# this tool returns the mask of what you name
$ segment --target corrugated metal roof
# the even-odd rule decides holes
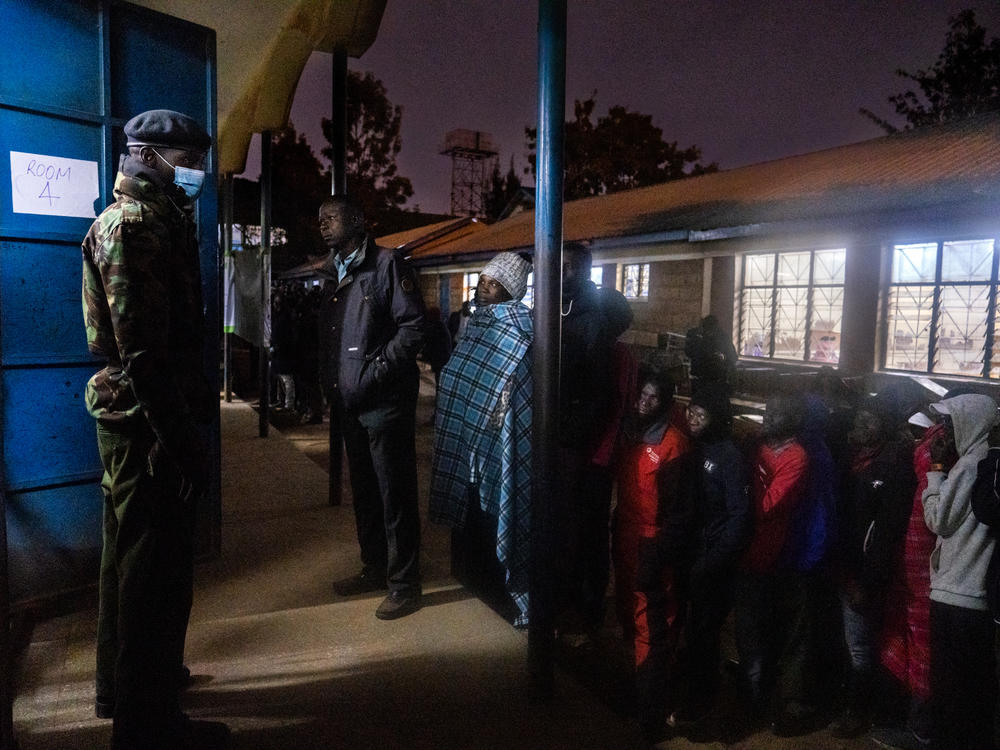
[[[377,242],[380,246],[401,249],[408,255],[420,255],[435,247],[486,229],[486,225],[471,217],[459,217],[377,238]]]
[[[907,210],[946,203],[993,200],[1000,194],[1000,113],[989,113],[958,122],[890,135],[869,141],[634,190],[568,202],[564,207],[564,239],[584,241],[642,236],[675,231],[693,233],[796,220],[819,220]],[[422,266],[466,255],[533,247],[535,211],[526,211],[488,227],[485,231],[445,243],[420,256]]]

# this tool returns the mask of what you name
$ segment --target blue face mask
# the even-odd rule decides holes
[[[174,169],[174,184],[181,188],[192,201],[197,199],[201,193],[203,188],[206,175],[206,171],[173,165],[153,149],[157,156]]]

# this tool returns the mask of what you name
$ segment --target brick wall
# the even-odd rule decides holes
[[[634,316],[633,331],[655,334],[670,332],[684,334],[688,329],[697,325],[701,317],[703,282],[703,261],[699,259],[650,263],[649,299],[645,301],[631,301]]]

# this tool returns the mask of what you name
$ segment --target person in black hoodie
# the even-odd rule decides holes
[[[885,398],[873,397],[860,405],[849,440],[855,452],[843,489],[836,555],[842,605],[844,637],[850,661],[845,710],[829,729],[838,738],[857,737],[870,726],[879,637],[888,586],[892,577],[902,574],[897,568],[911,510],[916,479],[912,465],[913,444],[905,432],[902,420]]]
[[[690,616],[686,637],[685,668],[689,692],[684,712],[692,719],[701,718],[711,709],[719,688],[720,632],[732,605],[732,584],[736,567],[748,541],[752,520],[744,461],[731,436],[731,408],[726,387],[720,384],[704,384],[692,397],[686,413],[687,424],[695,446],[690,455],[695,480],[691,485],[698,514],[698,531],[689,579],[690,595]]]

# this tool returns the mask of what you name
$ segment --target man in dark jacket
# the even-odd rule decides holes
[[[335,583],[335,591],[346,596],[387,588],[389,592],[374,614],[380,619],[395,619],[419,609],[421,598],[419,562],[420,535],[415,450],[415,411],[420,377],[415,359],[423,345],[424,307],[413,270],[398,253],[378,246],[365,234],[362,210],[339,195],[326,199],[319,210],[319,227],[330,253],[321,270],[324,280],[319,318],[320,367],[331,410],[331,419],[339,424],[347,452],[362,566],[360,574]]]
[[[88,348],[107,364],[87,382],[86,406],[97,422],[98,446],[104,468],[103,548],[100,573],[97,648],[97,716],[113,717],[112,750],[146,750],[224,747],[229,730],[220,723],[188,721],[180,711],[176,692],[184,671],[181,659],[192,601],[194,520],[197,501],[209,479],[200,427],[217,415],[219,394],[207,382],[202,364],[204,326],[199,256],[193,208],[205,176],[203,165],[211,140],[201,125],[187,115],[169,110],[151,110],[125,123],[128,151],[114,183],[115,202],[96,219],[83,242],[83,298]]]
[[[560,484],[560,522],[561,534],[558,611],[560,630],[575,636],[584,631],[597,629],[603,616],[608,550],[608,516],[598,491],[600,467],[595,467],[591,461],[610,416],[613,395],[612,372],[614,337],[595,284],[591,280],[592,255],[587,247],[579,243],[567,243],[563,248],[559,431],[559,455],[562,480]]]

